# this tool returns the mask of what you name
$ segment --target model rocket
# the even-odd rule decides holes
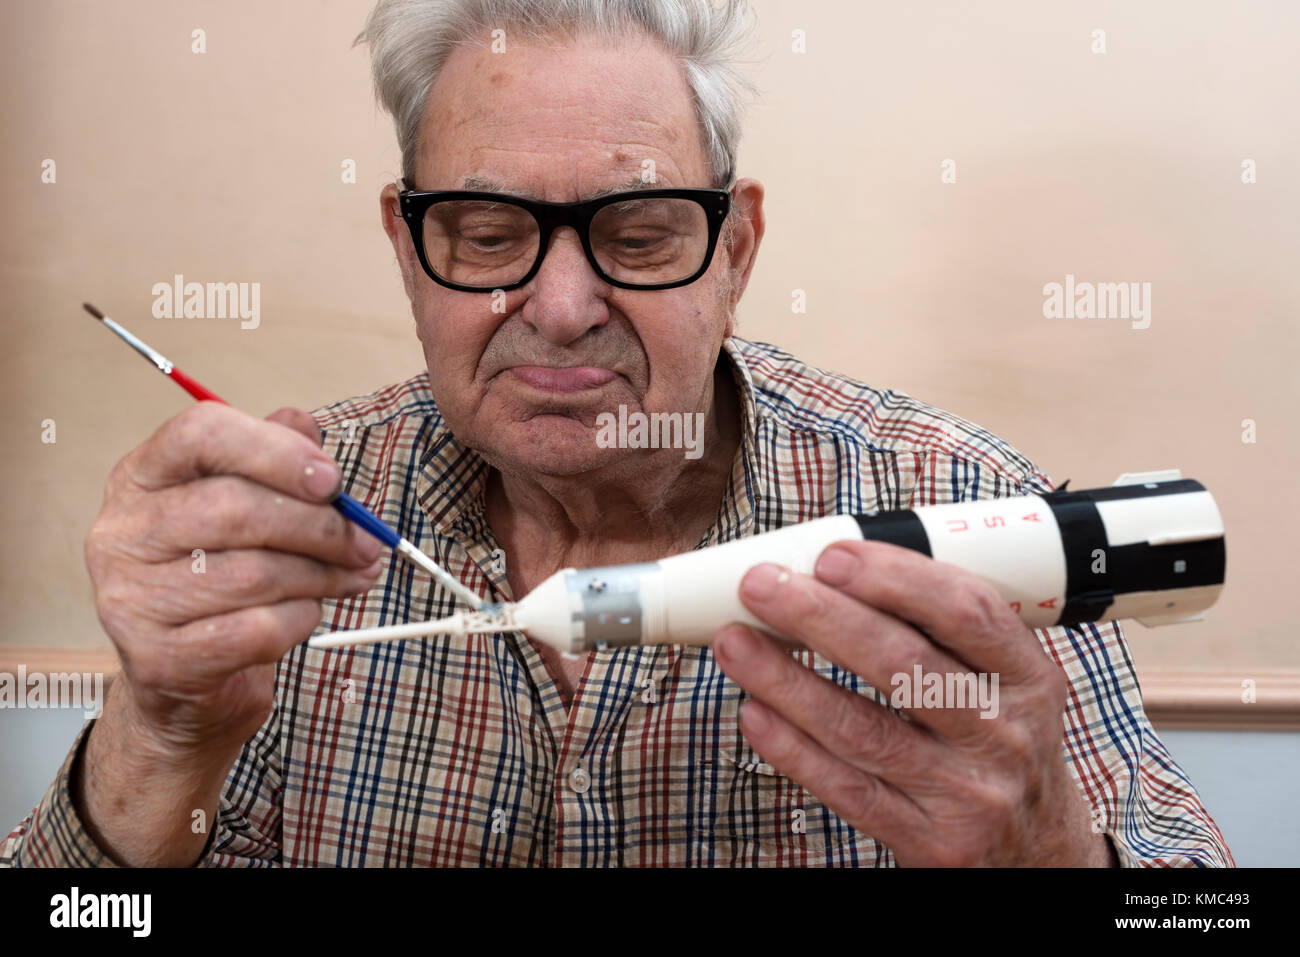
[[[1226,557],[1222,520],[1211,494],[1199,483],[1169,471],[1122,475],[1113,487],[998,498],[865,515],[834,515],[654,562],[557,571],[521,600],[435,621],[340,632],[312,637],[310,646],[324,648],[430,635],[519,631],[568,653],[639,644],[709,645],[719,627],[734,620],[771,633],[738,599],[739,580],[755,565],[770,561],[809,575],[823,549],[840,540],[885,541],[966,569],[991,584],[1028,627],[1042,627],[1129,618],[1151,625],[1195,620],[1216,601],[1224,583]]]

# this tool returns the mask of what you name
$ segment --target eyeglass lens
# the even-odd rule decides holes
[[[650,198],[621,201],[603,207],[594,215],[589,230],[590,246],[604,277],[628,284],[651,285],[679,281],[698,272],[708,252],[709,225],[703,207],[691,200],[672,198]],[[502,202],[478,200],[448,200],[432,204],[425,213],[423,227],[424,247],[429,266],[439,277],[462,285],[492,288],[518,282],[528,273],[537,257],[541,229],[532,214],[521,207]]]

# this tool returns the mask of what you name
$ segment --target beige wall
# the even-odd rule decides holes
[[[1229,587],[1205,624],[1154,631],[1127,628],[1142,669],[1297,668],[1290,605],[1299,522],[1296,508],[1300,218],[1295,44],[1300,18],[1292,2],[880,3],[758,1],[763,58],[753,72],[765,93],[751,113],[740,170],[767,183],[769,232],[741,312],[742,334],[786,346],[808,361],[915,394],[1003,434],[1057,480],[1104,485],[1121,471],[1178,466],[1216,493],[1229,531]],[[377,193],[399,166],[390,123],[371,103],[365,51],[349,49],[369,2],[136,3],[47,2],[5,6],[0,32],[0,90],[8,145],[0,156],[3,341],[0,358],[4,468],[1,641],[16,645],[102,646],[79,548],[114,460],[190,401],[79,311],[83,299],[97,303],[240,407],[263,414],[281,405],[313,406],[411,375],[422,365],[388,242],[377,225]],[[1070,273],[1081,280],[1151,282],[1151,327],[1139,331],[1123,320],[1045,320],[1041,287]],[[178,273],[197,281],[260,282],[262,323],[151,318],[152,286]],[[1090,53],[1093,28],[1105,29],[1108,53]],[[192,29],[206,30],[207,53],[190,53]],[[806,290],[808,313],[791,314],[793,289]],[[357,184],[339,181],[344,159],[357,161]],[[56,160],[57,183],[41,184],[41,162]],[[793,29],[806,30],[807,53],[790,52]],[[1256,161],[1258,183],[1241,183],[1241,162]],[[939,181],[944,159],[956,161],[957,183]],[[1257,422],[1258,442],[1241,442],[1245,418]],[[55,419],[57,442],[41,442],[44,419]]]

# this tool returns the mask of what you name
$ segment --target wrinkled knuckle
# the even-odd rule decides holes
[[[224,564],[220,573],[221,579],[219,584],[231,597],[245,601],[260,598],[268,592],[276,580],[271,557],[259,551],[247,554],[243,554]]]
[[[994,629],[1004,609],[1002,601],[991,587],[982,581],[972,580],[960,585],[960,599],[958,603],[957,624],[968,633],[986,633]]]
[[[995,820],[1004,825],[1008,825],[1016,819],[1019,811],[1026,803],[1026,795],[1035,788],[1031,777],[1009,781],[995,790],[994,801],[990,808]]]
[[[271,649],[281,644],[286,636],[300,641],[309,637],[321,620],[322,605],[318,599],[298,599],[286,605],[275,606],[263,605],[248,609],[244,614],[241,629],[248,640],[260,651]]]
[[[107,565],[113,552],[113,543],[116,532],[110,522],[101,517],[91,524],[84,538],[83,549],[87,565],[93,577]]]
[[[827,716],[827,730],[832,740],[848,744],[855,753],[872,753],[877,743],[874,739],[879,737],[878,730],[871,721],[863,719],[862,715],[850,702],[837,697]]]
[[[1025,767],[1038,752],[1037,740],[1026,724],[1015,720],[1003,722],[998,730],[998,748],[1006,757],[1011,767]]]
[[[156,438],[161,442],[173,447],[196,448],[210,437],[211,421],[209,409],[205,408],[205,403],[199,403],[189,407],[165,423],[158,431]]]
[[[187,427],[199,430],[196,438],[205,442],[211,435],[213,431],[229,420],[232,410],[223,404],[218,402],[198,402],[186,411]]]
[[[806,583],[801,583],[795,595],[796,600],[792,604],[791,610],[800,631],[810,634],[820,634],[829,631],[842,629],[842,625],[833,619],[832,611],[821,590]]]
[[[991,778],[971,783],[966,794],[967,805],[977,812],[980,817],[989,822],[991,827],[995,827],[1010,816],[1017,804],[1013,788],[1000,778]]]
[[[782,701],[788,701],[793,688],[789,675],[777,664],[768,662],[757,673],[757,687],[762,689],[764,698]]]
[[[310,534],[314,536],[319,547],[328,555],[347,554],[351,552],[353,539],[359,536],[359,532],[335,508],[328,508],[328,514],[321,520],[312,520],[307,527]]]
[[[135,603],[128,590],[119,584],[110,582],[98,585],[95,593],[96,609],[102,625],[110,636],[128,636],[132,631],[131,624],[134,618],[133,608]]]
[[[242,617],[240,629],[249,640],[256,645],[261,645],[275,636],[281,620],[270,606],[260,605],[247,610]]]
[[[110,470],[105,480],[104,498],[107,503],[118,499],[129,486],[132,472],[131,465],[132,452],[118,460]]]
[[[274,610],[270,606],[259,605],[247,607],[225,616],[219,631],[226,634],[225,642],[231,648],[231,652],[242,659],[263,661],[266,657],[266,650],[274,645],[281,623]]]
[[[765,649],[764,661],[760,674],[760,679],[767,696],[776,701],[785,702],[795,701],[803,693],[799,670],[802,666],[789,656],[781,653],[771,654],[769,649]]]
[[[842,741],[854,761],[869,761],[874,765],[897,767],[899,759],[905,756],[899,754],[899,737],[889,721],[879,719],[887,717],[883,712],[873,712],[871,703],[863,699],[859,701],[847,700],[835,709],[832,730],[837,740]]]
[[[115,581],[111,581],[100,584],[95,591],[96,604],[102,613],[111,613],[116,614],[130,607],[131,603],[125,594],[122,585]]]
[[[213,529],[218,532],[224,532],[250,524],[250,502],[247,490],[241,481],[233,477],[222,477],[211,482],[203,493],[202,511]]]
[[[846,799],[846,819],[852,821],[869,821],[877,819],[881,800],[881,786],[874,778],[864,777],[849,789]]]

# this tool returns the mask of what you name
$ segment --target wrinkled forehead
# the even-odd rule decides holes
[[[703,135],[691,92],[678,59],[644,34],[616,40],[595,35],[512,42],[507,31],[504,52],[494,52],[491,44],[462,43],[450,56],[426,100],[415,172],[419,188],[478,188],[488,183],[504,191],[562,202],[583,199],[634,182],[666,186],[712,186]]]

